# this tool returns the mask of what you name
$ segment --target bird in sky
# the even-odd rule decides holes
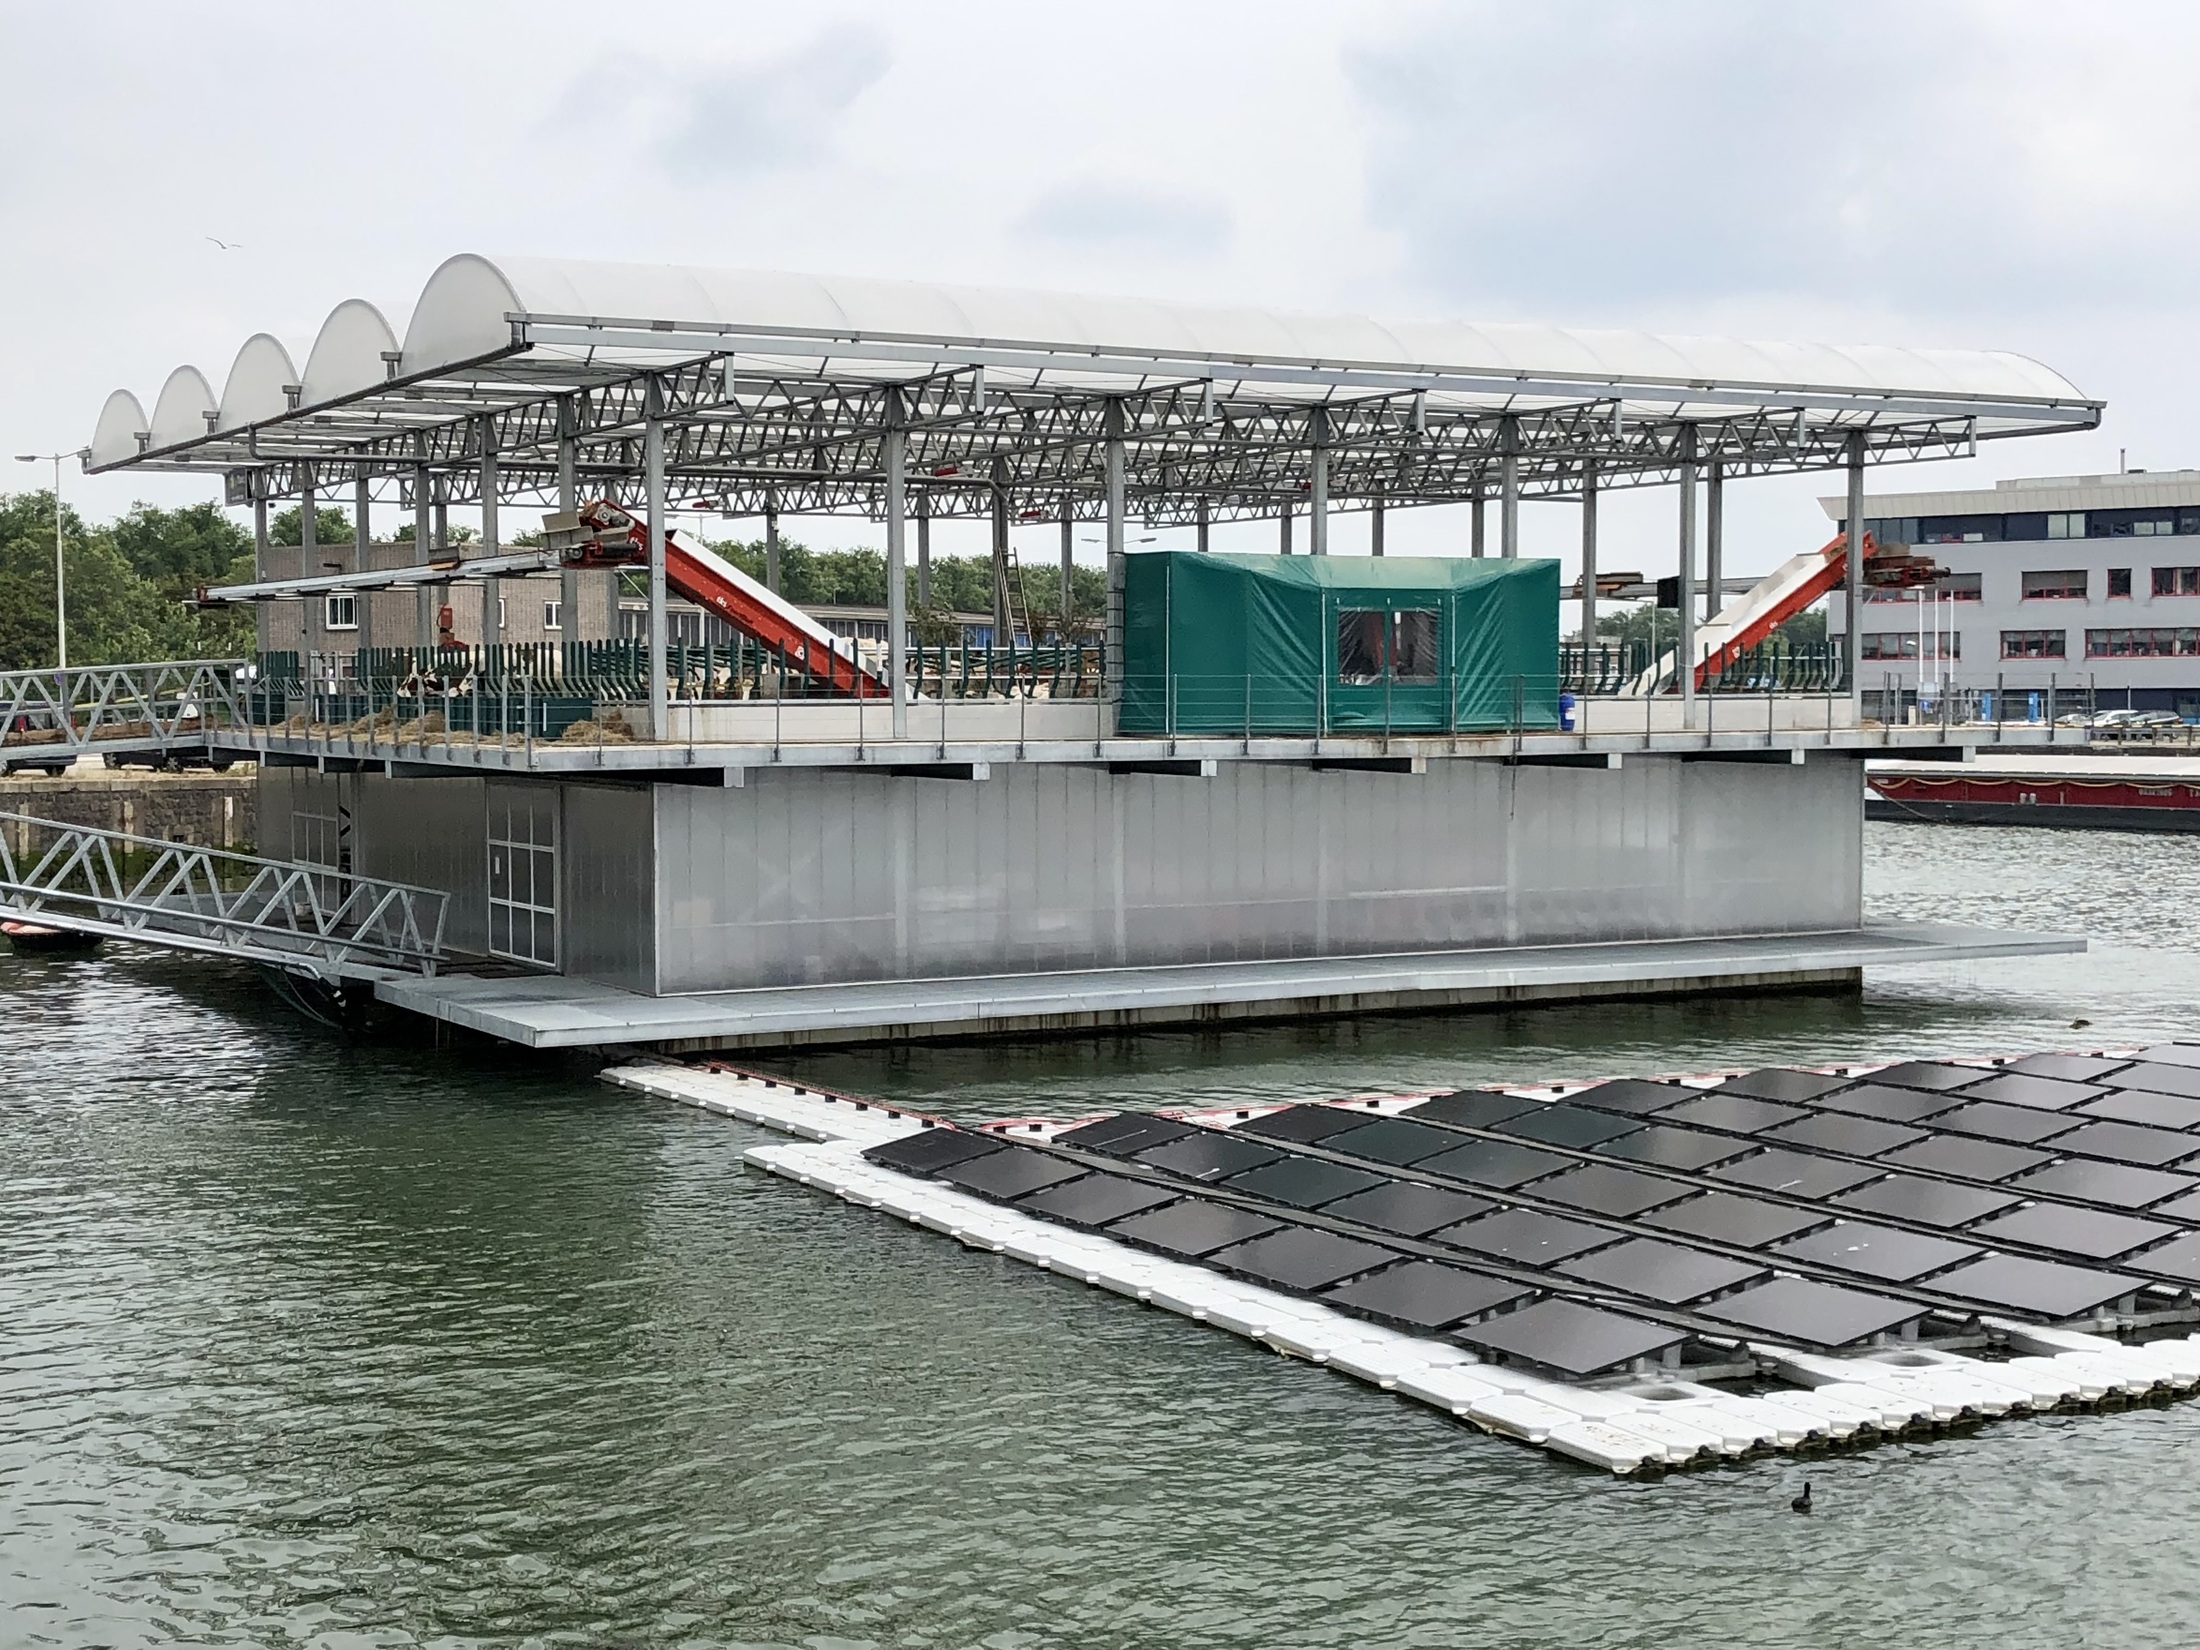
[[[235,250],[242,249],[241,243],[229,243],[210,235],[204,237],[223,250]]]

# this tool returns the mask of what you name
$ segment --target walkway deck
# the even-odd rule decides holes
[[[383,1002],[535,1049],[652,1043],[672,1049],[729,1048],[1104,1029],[1611,996],[1662,995],[1838,982],[1865,967],[2082,952],[2083,938],[1919,924],[1782,936],[1550,946],[795,986],[659,997],[553,976],[487,978],[456,975],[384,983],[377,992]]]

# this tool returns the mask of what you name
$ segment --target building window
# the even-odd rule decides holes
[[[2132,568],[2109,568],[2107,572],[2107,595],[2111,598],[2128,598],[2132,596]]]
[[[325,627],[330,630],[357,630],[356,597],[351,594],[331,594],[325,597]]]
[[[1896,587],[1867,587],[1864,599],[1870,603],[1896,603],[1914,606],[1922,599],[1976,602],[1982,600],[1982,573],[1973,572],[1944,575],[1924,590]]]
[[[557,800],[555,791],[492,788],[489,803],[488,842],[489,951],[494,955],[555,968],[558,964],[558,863]]]
[[[2062,630],[2017,630],[2001,632],[2001,658],[2006,659],[2061,659],[2066,657],[2066,632]]]
[[[2087,572],[2083,569],[2027,571],[2022,574],[2022,598],[2027,600],[2044,599],[2085,599],[2087,592]]]
[[[2046,537],[2050,539],[2086,538],[2086,516],[2082,513],[2071,513],[2063,514],[2049,513],[2047,517]]]
[[[542,624],[545,631],[562,631],[562,602],[553,600],[542,603]]]
[[[2090,658],[2200,657],[2200,627],[2087,630],[2086,635],[2086,656]]]
[[[1960,633],[1950,632],[1936,633],[1928,630],[1922,639],[1916,631],[1863,633],[1861,637],[1861,657],[1866,660],[1925,659],[1960,659]]]
[[[2200,567],[2157,567],[2152,570],[2152,594],[2156,596],[2189,595],[2200,594]]]
[[[2174,516],[2136,518],[2131,525],[2133,536],[2171,536],[2177,531]]]

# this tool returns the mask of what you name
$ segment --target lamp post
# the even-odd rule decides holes
[[[61,502],[61,464],[65,454],[56,453],[47,455],[31,454],[16,455],[19,462],[32,463],[50,461],[54,467],[53,494],[55,521],[56,622],[57,630],[57,669],[67,670],[66,624],[63,524]]]

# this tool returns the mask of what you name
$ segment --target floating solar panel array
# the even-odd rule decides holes
[[[1132,1113],[1074,1125],[1027,1119],[969,1130],[755,1074],[654,1064],[606,1072],[608,1080],[803,1137],[745,1152],[752,1164],[998,1253],[1249,1337],[1496,1431],[1618,1472],[2015,1411],[2200,1389],[2200,1046],[2172,1045],[2135,1054],[1909,1064],[1865,1072],[1758,1071],[1733,1077],[1466,1091],[1173,1116]]]
[[[1857,1076],[1771,1069],[1703,1085],[1621,1079],[1545,1096],[1491,1090],[1448,1093],[1397,1105],[1314,1104],[1211,1120],[1121,1114],[1024,1144],[996,1135],[936,1130],[872,1148],[872,1161],[1405,1330],[1442,1334],[1490,1358],[1577,1380],[1619,1370],[1732,1365],[1759,1342],[1827,1352],[1869,1344],[1980,1340],[1987,1320],[2106,1326],[2192,1317],[2200,1258],[2200,1046],[2172,1045],[2125,1059],[2046,1055],[1995,1068],[1920,1061]]]

